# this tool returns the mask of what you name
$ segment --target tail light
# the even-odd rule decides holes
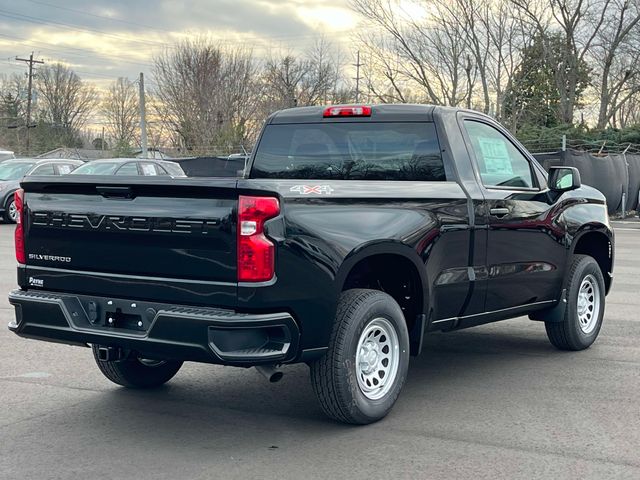
[[[25,264],[26,260],[24,236],[24,191],[20,189],[14,193],[14,201],[17,212],[16,220],[15,239],[15,252],[18,263]]]
[[[323,117],[371,117],[371,106],[332,106],[334,107],[329,107],[324,110]]]
[[[237,277],[239,282],[261,282],[271,280],[275,272],[275,246],[264,234],[264,225],[265,221],[278,215],[280,211],[279,203],[276,198],[266,197],[240,196],[238,208],[238,247]]]

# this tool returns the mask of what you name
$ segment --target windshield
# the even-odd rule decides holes
[[[24,176],[27,172],[35,163],[11,163],[5,162],[0,164],[0,181],[18,180]]]
[[[99,163],[88,163],[83,165],[71,172],[71,175],[77,174],[92,175],[109,175],[113,174],[119,164],[118,163],[104,162]]]
[[[306,124],[273,124],[266,127],[257,149],[251,173],[252,178],[374,180],[402,180],[445,181],[446,177],[434,123],[382,122],[333,122]]]

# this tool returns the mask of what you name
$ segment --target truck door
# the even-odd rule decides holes
[[[566,255],[564,244],[564,232],[551,221],[553,205],[547,192],[546,182],[525,150],[501,127],[487,119],[469,114],[461,117],[463,134],[468,145],[480,187],[484,193],[487,230],[487,291],[484,311],[491,312],[531,304],[538,304],[556,300],[560,291]]]

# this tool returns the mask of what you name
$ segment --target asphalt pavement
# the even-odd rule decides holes
[[[431,479],[640,478],[640,222],[615,223],[617,246],[614,287],[607,299],[605,321],[598,341],[584,352],[559,352],[547,340],[543,324],[520,318],[452,333],[429,335],[423,356],[412,359],[408,381],[392,413],[385,420],[367,427],[344,426],[326,419],[315,401],[305,365],[286,367],[283,381],[270,385],[256,371],[188,363],[166,387],[153,391],[130,391],[111,384],[98,372],[89,349],[21,339],[4,328],[14,314],[4,295],[0,299],[0,479],[8,479],[272,479],[331,479],[426,478]],[[0,292],[8,292],[15,284],[12,225],[0,225]]]

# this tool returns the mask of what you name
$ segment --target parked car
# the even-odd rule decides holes
[[[107,175],[130,176],[161,176],[184,177],[186,176],[180,165],[174,162],[164,160],[148,159],[118,158],[114,159],[97,160],[87,163],[73,172],[74,175]]]
[[[46,179],[26,177],[17,196],[21,221],[15,233],[19,288],[8,296],[17,316],[8,327],[19,336],[91,347],[99,369],[109,380],[126,387],[154,387],[169,381],[187,361],[256,368],[271,381],[279,380],[281,364],[308,363],[313,389],[325,414],[339,421],[363,425],[381,419],[391,410],[406,380],[410,355],[420,354],[425,336],[437,330],[450,331],[524,315],[544,323],[550,343],[563,350],[583,350],[595,342],[603,322],[605,297],[612,285],[614,239],[603,194],[583,184],[575,167],[553,167],[549,175],[511,134],[489,116],[467,110],[419,105],[304,107],[278,112],[268,118],[247,166],[247,178],[117,179],[81,178],[77,175]]]
[[[27,175],[62,175],[70,173],[76,168],[84,163],[78,160],[64,159],[41,159],[21,158],[5,160],[0,163],[0,213],[7,222],[15,223],[17,216],[14,199],[14,193],[20,186],[20,182],[23,177]]]
[[[4,150],[0,150],[0,162],[2,162],[9,159],[15,159],[15,156],[13,151]]]

